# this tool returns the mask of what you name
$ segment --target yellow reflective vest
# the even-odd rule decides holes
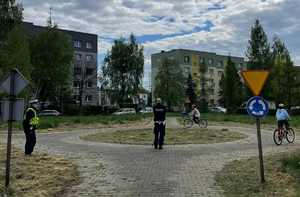
[[[37,116],[36,110],[32,108],[28,108],[25,113],[24,115],[24,119],[27,117],[25,117],[27,112],[31,110],[34,112],[34,116],[32,119],[31,117],[30,124],[31,125],[37,126],[39,123],[39,118]]]

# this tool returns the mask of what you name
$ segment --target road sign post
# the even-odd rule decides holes
[[[263,183],[265,182],[264,171],[263,156],[262,148],[261,135],[260,120],[260,118],[256,118],[257,131],[258,147],[259,154],[260,168],[260,172],[261,182]]]
[[[20,72],[16,69],[12,69],[9,75],[0,85],[0,89],[3,90],[9,94],[8,105],[8,118],[3,117],[5,118],[3,119],[7,119],[8,123],[7,147],[6,163],[5,184],[6,188],[9,186],[10,182],[10,173],[11,153],[12,129],[12,124],[16,119],[16,117],[20,117],[21,116],[16,116],[15,109],[16,96],[26,87],[28,83],[27,81]],[[6,110],[3,114],[7,114]]]
[[[261,97],[258,96],[260,93],[269,74],[269,72],[267,71],[244,71],[243,70],[242,75],[248,86],[251,90],[255,96],[249,99],[247,103],[247,110],[248,114],[256,118],[257,136],[258,144],[258,148],[260,167],[260,171],[261,183],[265,182],[264,170],[263,157],[262,145],[261,136],[261,125],[260,118],[264,117],[268,113],[269,109],[268,103]]]

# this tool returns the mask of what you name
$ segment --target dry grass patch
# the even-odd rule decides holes
[[[260,197],[300,197],[300,153],[286,153],[284,154],[280,154],[264,157],[265,172],[265,176],[266,182],[263,184],[260,183],[259,167],[259,163],[258,157],[253,157],[249,159],[245,160],[238,161],[234,161],[226,165],[216,177],[217,184],[221,186],[224,191],[225,196],[232,197],[253,197],[251,196]]]
[[[11,182],[9,190],[7,192],[8,196],[13,197],[46,197],[63,196],[63,194],[66,189],[79,183],[79,177],[78,172],[75,165],[61,157],[52,157],[45,154],[35,154],[31,156],[25,156],[23,152],[15,148],[13,148],[12,158],[11,163]],[[4,188],[5,166],[6,152],[6,148],[2,144],[0,147],[0,196],[2,197],[5,191]]]
[[[240,133],[222,130],[212,129],[166,129],[166,135],[165,140],[166,144],[200,144],[217,143],[238,140],[246,137],[246,135]],[[82,139],[95,142],[113,143],[130,144],[153,144],[153,129],[139,129],[137,130],[122,130],[110,132],[101,132],[81,137]]]

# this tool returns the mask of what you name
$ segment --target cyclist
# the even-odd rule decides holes
[[[200,117],[200,113],[195,104],[193,104],[192,107],[192,113],[191,111],[192,117],[194,122],[198,124],[199,122]]]
[[[278,125],[278,128],[283,128],[284,125],[288,130],[289,126],[288,120],[290,120],[290,117],[286,109],[284,109],[284,104],[280,103],[278,106],[278,108],[276,112],[276,117]]]

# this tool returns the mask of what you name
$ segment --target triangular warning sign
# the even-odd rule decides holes
[[[255,96],[258,96],[260,93],[264,85],[267,78],[268,78],[269,72],[270,71],[260,70],[250,70],[246,71],[242,71],[241,73],[248,86],[251,90]]]

